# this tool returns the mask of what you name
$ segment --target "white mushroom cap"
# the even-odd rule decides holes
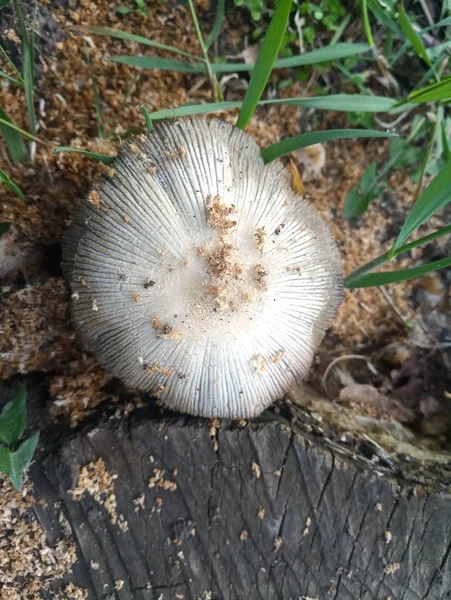
[[[292,190],[287,172],[279,161],[265,166],[256,143],[244,132],[221,120],[192,119],[164,123],[147,136],[125,143],[109,175],[80,205],[78,213],[63,242],[63,267],[73,292],[73,317],[86,348],[94,353],[106,368],[132,388],[158,393],[168,407],[193,414],[210,417],[246,418],[260,414],[273,400],[282,397],[293,383],[306,375],[316,349],[337,310],[342,296],[341,264],[338,249],[328,229],[310,205]]]

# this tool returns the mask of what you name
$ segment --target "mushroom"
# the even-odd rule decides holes
[[[256,143],[240,129],[220,120],[189,119],[162,123],[149,135],[126,141],[109,173],[82,202],[63,242],[63,270],[72,288],[72,315],[86,349],[94,353],[106,369],[133,388],[158,394],[168,407],[191,414],[209,417],[246,418],[258,415],[276,399],[282,397],[293,383],[306,375],[316,350],[343,297],[340,255],[331,233],[312,207],[291,189],[289,175],[279,161],[265,166]]]

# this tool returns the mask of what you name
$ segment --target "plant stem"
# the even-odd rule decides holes
[[[203,54],[208,76],[216,101],[222,101],[223,99],[219,84],[211,68],[210,62],[208,56],[208,51],[204,42],[202,34],[195,10],[193,0],[188,0],[191,13],[197,37],[198,37],[199,45]]]
[[[374,56],[377,58],[377,52],[371,30],[368,13],[367,0],[360,0],[360,4],[362,15],[363,25],[368,44],[370,47]]]

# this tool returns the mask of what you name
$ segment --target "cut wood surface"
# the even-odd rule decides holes
[[[29,474],[40,502],[34,508],[51,544],[61,535],[65,516],[76,541],[78,561],[64,580],[88,591],[88,599],[187,600],[275,600],[445,600],[451,597],[451,493],[445,487],[440,491],[403,480],[396,470],[376,469],[336,450],[319,437],[294,429],[288,420],[276,414],[249,423],[212,422],[190,418],[168,418],[153,420],[138,412],[84,428],[35,461]],[[95,473],[103,464],[110,483],[100,493],[93,482],[83,482],[83,473]],[[42,595],[49,599],[55,597],[50,590]]]

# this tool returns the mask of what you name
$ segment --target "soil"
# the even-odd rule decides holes
[[[84,352],[70,323],[70,296],[60,271],[60,239],[74,214],[77,201],[108,167],[75,153],[53,153],[54,146],[70,146],[113,155],[129,132],[144,130],[143,119],[136,107],[143,104],[153,111],[212,99],[207,79],[186,73],[140,70],[108,61],[109,55],[138,54],[175,58],[168,52],[81,31],[84,26],[117,27],[196,54],[200,51],[187,6],[148,0],[149,14],[116,14],[115,4],[104,0],[40,0],[36,30],[36,102],[40,144],[30,143],[30,159],[22,163],[10,163],[4,141],[0,138],[0,166],[22,190],[25,201],[1,187],[0,221],[13,224],[0,243],[1,310],[0,317],[0,375],[9,390],[20,377],[29,377],[48,390],[48,403],[40,408],[39,423],[55,421],[74,428],[98,406],[129,411],[143,403],[142,398],[126,390]],[[450,445],[450,381],[448,347],[450,332],[447,315],[451,274],[443,271],[435,276],[378,289],[346,290],[342,306],[317,355],[308,381],[324,394],[322,378],[335,358],[358,355],[368,360],[344,359],[327,374],[327,390],[331,400],[339,400],[341,391],[354,385],[369,385],[390,402],[378,399],[370,405],[348,392],[340,397],[358,413],[395,418],[436,441],[442,450]],[[369,162],[383,163],[387,156],[387,141],[344,140],[326,144],[324,165],[317,174],[306,169],[305,157],[293,157],[303,177],[304,193],[331,228],[340,248],[345,275],[389,249],[411,205],[415,185],[403,170],[394,171],[389,180],[390,187],[362,217],[345,222],[340,216],[348,190],[357,183]],[[292,107],[259,107],[247,131],[263,146],[305,130],[311,120],[311,112]],[[2,79],[0,103],[17,126],[28,129],[26,103],[22,88]],[[235,14],[226,23],[217,46],[218,54],[236,55],[243,51],[246,27]],[[0,33],[13,60],[20,65],[21,50],[11,9],[0,12]],[[317,129],[346,126],[345,116],[335,113],[316,113]],[[300,82],[279,90],[280,96],[306,96],[308,83]],[[388,268],[403,268],[423,259],[423,250],[417,249]],[[443,243],[424,250],[424,261],[446,257],[447,248]],[[244,97],[246,78],[238,80],[241,85],[226,86],[226,100]],[[212,18],[207,1],[195,3],[206,31]],[[418,233],[422,236],[440,226],[446,217],[439,215]],[[237,110],[219,115],[234,123]],[[338,83],[333,92],[354,91]],[[266,94],[274,93],[277,73]],[[2,62],[0,68],[7,72],[8,67]]]

